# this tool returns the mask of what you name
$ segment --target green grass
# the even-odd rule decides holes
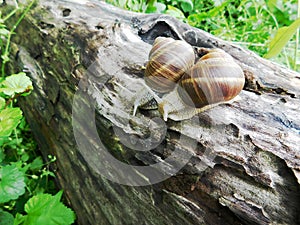
[[[271,0],[262,1],[248,0],[188,0],[107,0],[107,2],[128,10],[146,13],[164,13],[175,17],[193,26],[204,30],[222,39],[230,41],[255,52],[261,56],[272,56],[270,60],[277,62],[300,72],[299,30],[296,30],[300,25],[295,23],[293,27],[289,27],[300,15],[300,4],[295,0],[285,0],[281,1]],[[291,35],[287,40],[278,38],[276,34],[279,29],[284,27],[288,27]],[[275,46],[270,46],[275,37],[275,42]],[[270,49],[274,52],[277,54],[270,54]]]

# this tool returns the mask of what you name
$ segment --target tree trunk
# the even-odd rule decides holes
[[[34,90],[30,96],[19,100],[44,157],[50,154],[57,156],[54,169],[58,180],[72,208],[76,211],[78,224],[129,224],[214,224],[300,224],[300,156],[299,152],[300,138],[299,74],[262,58],[251,52],[233,44],[217,38],[203,31],[189,26],[169,16],[156,14],[147,15],[123,11],[97,0],[81,1],[40,0],[21,24],[13,41],[16,60],[13,70],[26,70],[34,83]],[[232,103],[219,105],[188,120],[163,122],[157,110],[138,110],[136,115],[132,116],[133,102],[144,88],[143,81],[143,67],[148,58],[151,45],[157,36],[166,36],[184,40],[193,46],[220,48],[231,54],[244,70],[246,83],[239,100]]]

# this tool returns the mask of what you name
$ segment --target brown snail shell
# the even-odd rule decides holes
[[[185,71],[192,67],[195,61],[195,55],[193,49],[189,44],[184,41],[179,40],[175,40],[171,38],[161,37],[156,38],[152,48],[149,54],[149,61],[147,64],[145,72],[145,81],[148,86],[155,91],[162,93],[170,92],[175,87],[177,82],[181,78]]]
[[[230,55],[221,49],[214,49],[198,48],[202,56],[194,65],[195,58],[195,54],[192,46],[183,41],[177,41],[170,38],[157,37],[149,54],[149,60],[145,71],[146,95],[154,98],[158,104],[158,109],[166,121],[168,117],[174,120],[181,120],[188,119],[198,113],[216,106],[221,103],[228,102],[237,96],[243,88],[245,81],[243,71]],[[135,101],[134,113],[144,99],[151,99],[142,95]],[[166,94],[161,98],[156,95],[152,90]]]
[[[192,107],[200,108],[207,105],[229,101],[238,95],[243,88],[245,81],[243,71],[241,68],[228,53],[220,49],[210,49],[208,53],[200,58],[198,62],[183,75],[179,82],[180,88],[177,88],[178,94],[184,103]]]

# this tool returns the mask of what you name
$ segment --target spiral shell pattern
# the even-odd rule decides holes
[[[212,104],[229,101],[239,94],[243,88],[245,81],[243,72],[241,68],[229,54],[220,49],[211,49],[206,55],[202,56],[194,66],[185,72],[182,78],[179,82],[180,87],[178,89],[178,93],[183,102],[192,107],[200,108]]]
[[[148,86],[155,91],[160,93],[164,93],[169,92],[174,89],[178,81],[187,70],[192,67],[195,61],[195,55],[193,49],[189,44],[184,41],[171,39],[173,38],[157,37],[149,54],[149,61],[147,64],[145,72],[145,81]]]

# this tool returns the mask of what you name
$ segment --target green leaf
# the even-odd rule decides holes
[[[14,225],[18,225],[23,223],[25,220],[25,216],[21,215],[23,214],[17,213],[14,220]]]
[[[3,63],[9,62],[10,58],[9,60],[9,57],[7,53],[3,53],[5,54],[1,55],[1,57],[3,61]]]
[[[0,97],[0,111],[3,107],[4,108],[6,102],[4,98]]]
[[[6,29],[6,27],[0,27],[0,37],[3,36],[3,37],[7,37],[9,34],[9,30]]]
[[[164,13],[162,12],[166,9],[166,5],[162,3],[158,2],[153,2],[153,4],[148,4],[147,8],[145,12],[148,13]]]
[[[34,171],[38,171],[38,170],[42,169],[43,165],[43,161],[41,157],[42,156],[39,156],[33,160],[30,165],[30,169]]]
[[[286,27],[283,27],[279,28],[275,36],[271,41],[269,47],[269,51],[263,56],[266,58],[270,58],[275,56],[280,53],[280,52],[292,37],[300,26],[300,18],[299,18],[296,20],[290,25]]]
[[[50,176],[55,177],[55,174],[52,172],[48,170],[47,170],[43,171],[44,172],[40,175],[43,177],[46,176]]]
[[[207,13],[205,12],[201,12],[203,13],[191,14],[188,16],[188,22],[191,26],[195,26],[202,21],[203,21],[209,17]]]
[[[7,212],[0,209],[0,224],[3,225],[13,225],[14,223],[14,219],[13,215]]]
[[[5,156],[4,150],[0,148],[0,163],[4,160],[6,155]],[[1,147],[1,143],[0,141],[0,145]]]
[[[277,0],[270,0],[266,1],[266,3],[269,9],[272,11],[276,8],[277,8]]]
[[[33,88],[32,83],[30,79],[24,72],[19,72],[21,73],[11,75],[9,76],[2,82],[3,88],[0,88],[0,92],[2,92],[5,94],[10,96],[16,93],[20,93],[27,92],[31,91]]]
[[[14,165],[6,165],[8,166],[4,166],[0,167],[0,203],[4,203],[18,198],[21,195],[25,193],[25,189],[24,174],[18,170],[18,168]]]
[[[212,17],[216,17],[218,15],[222,14],[226,6],[227,7],[229,5],[230,1],[226,1],[224,2],[220,5],[213,8],[207,12],[207,16]]]
[[[24,152],[21,157],[21,161],[24,162],[28,161],[30,157],[28,153]]]
[[[17,108],[5,108],[4,110],[0,111],[0,137],[10,136],[10,135],[15,128],[17,127],[22,117],[22,112],[20,108],[16,107]]]
[[[156,11],[157,13],[161,13],[166,9],[166,5],[162,3],[158,2],[155,4],[155,6],[157,10]]]
[[[191,12],[193,9],[193,4],[192,0],[180,0],[181,4],[181,8],[182,8],[184,12]]]
[[[72,224],[75,220],[75,214],[72,210],[68,208],[62,203],[60,201],[62,194],[62,190],[54,196],[47,194],[39,194],[35,196],[28,200],[28,201],[25,205],[25,210],[27,214],[24,225],[42,225],[40,224],[55,225],[59,224],[62,225],[67,225]]]
[[[185,19],[185,17],[182,11],[179,9],[173,6],[169,5],[168,6],[168,10],[167,8],[166,14],[168,14],[176,18],[181,20]]]

